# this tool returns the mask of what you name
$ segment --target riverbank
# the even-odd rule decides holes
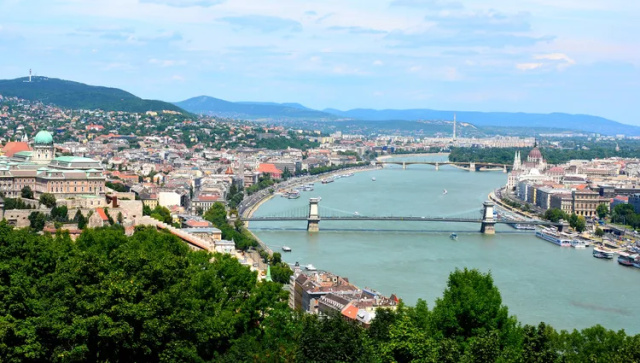
[[[287,181],[272,185],[271,187],[264,189],[250,196],[241,203],[238,208],[239,215],[243,218],[249,218],[259,209],[261,205],[273,198],[277,194],[269,192],[270,189],[276,190],[281,189],[288,189],[311,183],[345,173],[356,173],[378,169],[378,167],[371,165],[362,166],[342,169],[315,175],[289,179]],[[266,244],[248,228],[245,228],[258,243],[262,249],[272,256],[274,252]]]
[[[378,166],[370,165],[358,166],[360,167],[347,168],[310,176],[292,178],[284,182],[275,184],[252,195],[242,202],[239,207],[239,213],[244,218],[250,218],[259,208],[262,204],[272,198],[275,194],[269,192],[269,189],[277,190],[282,189],[289,189],[304,185],[305,184],[313,183],[338,175],[346,173],[356,173],[375,170],[379,168]]]

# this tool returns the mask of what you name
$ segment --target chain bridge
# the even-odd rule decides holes
[[[487,234],[495,234],[495,224],[507,224],[557,226],[561,231],[563,224],[539,220],[516,221],[512,219],[500,218],[494,218],[494,203],[490,201],[484,202],[482,212],[477,212],[466,215],[448,216],[418,216],[382,215],[361,215],[357,212],[351,213],[327,207],[320,207],[319,202],[319,198],[310,198],[308,207],[303,206],[272,215],[241,217],[240,219],[246,223],[251,222],[290,221],[306,221],[308,232],[319,232],[319,227],[320,221],[392,221],[415,222],[445,222],[476,223],[480,224],[480,232]]]
[[[434,161],[376,161],[375,165],[379,166],[392,165],[401,165],[404,170],[410,165],[430,165],[434,166],[436,171],[438,171],[440,166],[445,165],[451,165],[473,172],[478,171],[501,170],[506,173],[513,165],[495,163],[481,162],[454,162],[442,161],[438,162]]]

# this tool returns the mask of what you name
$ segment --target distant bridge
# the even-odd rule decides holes
[[[242,217],[240,219],[246,223],[251,222],[292,221],[307,221],[307,230],[310,232],[319,232],[319,221],[392,221],[415,222],[446,222],[469,223],[477,223],[481,225],[480,232],[487,234],[495,234],[495,224],[511,224],[542,226],[555,226],[562,230],[563,224],[539,220],[532,220],[520,221],[502,218],[494,218],[493,211],[494,207],[494,203],[489,201],[483,203],[483,209],[481,214],[455,217],[437,216],[375,216],[359,215],[357,212],[351,213],[328,208],[319,208],[319,198],[310,198],[308,210],[305,206],[280,213],[275,215]]]
[[[404,170],[410,165],[431,165],[435,167],[435,170],[439,170],[439,167],[443,165],[450,165],[471,171],[476,171],[501,170],[506,173],[512,166],[507,164],[480,162],[453,162],[445,161],[441,162],[431,161],[376,161],[375,165],[379,166],[392,165],[401,165]]]

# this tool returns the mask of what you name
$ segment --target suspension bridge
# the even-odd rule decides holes
[[[452,165],[473,172],[478,171],[501,170],[506,173],[513,165],[495,163],[481,162],[454,162],[444,161],[440,162],[432,161],[390,161],[376,161],[375,165],[379,166],[392,165],[401,165],[404,170],[410,165],[430,165],[434,166],[436,171],[438,171],[440,166],[445,165]]]
[[[551,226],[556,226],[561,231],[564,224],[538,220],[531,220],[517,221],[512,219],[498,218],[494,217],[494,203],[490,201],[483,202],[483,208],[480,213],[477,212],[464,215],[450,216],[401,216],[389,215],[385,216],[375,215],[361,215],[356,212],[352,213],[331,208],[319,206],[320,198],[310,198],[308,207],[303,206],[271,215],[241,217],[240,219],[247,224],[251,222],[296,221],[306,221],[308,232],[319,232],[319,227],[320,221],[386,221],[419,222],[446,222],[469,223],[476,223],[480,224],[480,232],[486,234],[495,234],[495,224],[509,224]]]

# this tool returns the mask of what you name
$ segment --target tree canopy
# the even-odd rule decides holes
[[[257,275],[231,256],[192,250],[172,234],[138,226],[134,235],[127,238],[120,226],[86,230],[74,243],[67,233],[38,235],[27,229],[14,229],[3,220],[0,224],[0,358],[3,362],[78,361],[107,362],[172,362],[176,361],[205,362],[585,362],[640,362],[640,335],[632,336],[597,326],[579,331],[557,331],[544,323],[522,326],[508,311],[491,276],[475,270],[456,270],[450,275],[446,290],[431,311],[423,300],[412,306],[398,305],[396,310],[379,309],[368,330],[338,315],[322,318],[290,310],[286,305],[287,293],[279,283],[258,281]],[[282,263],[275,253],[271,263]]]

